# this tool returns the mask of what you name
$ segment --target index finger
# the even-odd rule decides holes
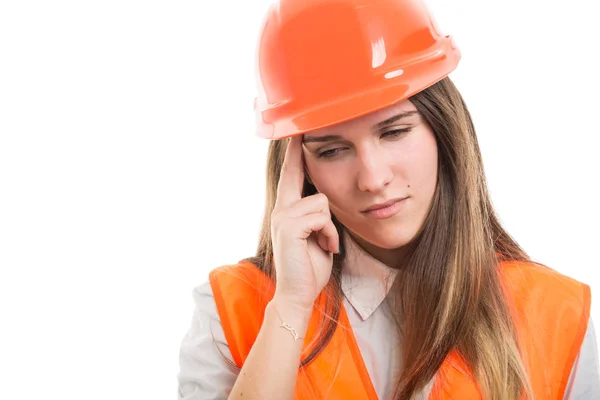
[[[290,138],[286,151],[285,156],[280,175],[277,190],[277,202],[286,207],[291,205],[301,199],[304,179],[304,171],[302,147],[302,134]]]

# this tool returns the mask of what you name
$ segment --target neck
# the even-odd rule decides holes
[[[397,268],[405,259],[408,250],[406,246],[392,249],[381,248],[369,242],[357,235],[349,231],[348,232],[349,234],[356,243],[367,253],[372,257],[392,268]]]

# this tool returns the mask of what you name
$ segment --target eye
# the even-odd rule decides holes
[[[382,133],[381,137],[386,137],[394,139],[401,135],[410,131],[412,129],[410,128],[403,128],[401,129],[397,129],[389,131]]]
[[[329,158],[333,157],[338,154],[339,151],[344,150],[341,148],[336,148],[328,150],[318,153],[318,158]]]
[[[407,127],[409,128],[396,129],[385,132],[381,134],[381,137],[388,138],[391,140],[399,139],[401,135],[411,131],[412,127]],[[338,155],[345,148],[334,148],[317,153],[317,158],[332,158]]]

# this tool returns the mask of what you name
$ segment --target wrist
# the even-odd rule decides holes
[[[313,309],[314,301],[310,301],[303,299],[299,299],[297,296],[287,295],[276,291],[271,301],[275,304],[277,304],[278,310],[284,310],[299,315],[304,316],[308,315],[310,317]]]
[[[283,296],[276,295],[269,303],[268,307],[273,310],[279,323],[282,324],[288,324],[295,329],[299,336],[303,336],[308,326],[309,321],[312,314],[312,307],[302,303],[297,303]]]

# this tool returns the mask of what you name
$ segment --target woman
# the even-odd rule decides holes
[[[212,271],[208,282],[195,291],[197,306],[193,324],[181,347],[180,399],[480,399],[600,399],[595,337],[590,319],[590,287],[532,261],[499,223],[489,199],[475,131],[467,107],[447,75],[456,67],[461,56],[450,37],[440,35],[423,4],[414,0],[323,0],[317,1],[281,0],[268,14],[260,40],[258,61],[261,93],[256,102],[259,136],[272,139],[268,157],[266,213],[256,256]]]

